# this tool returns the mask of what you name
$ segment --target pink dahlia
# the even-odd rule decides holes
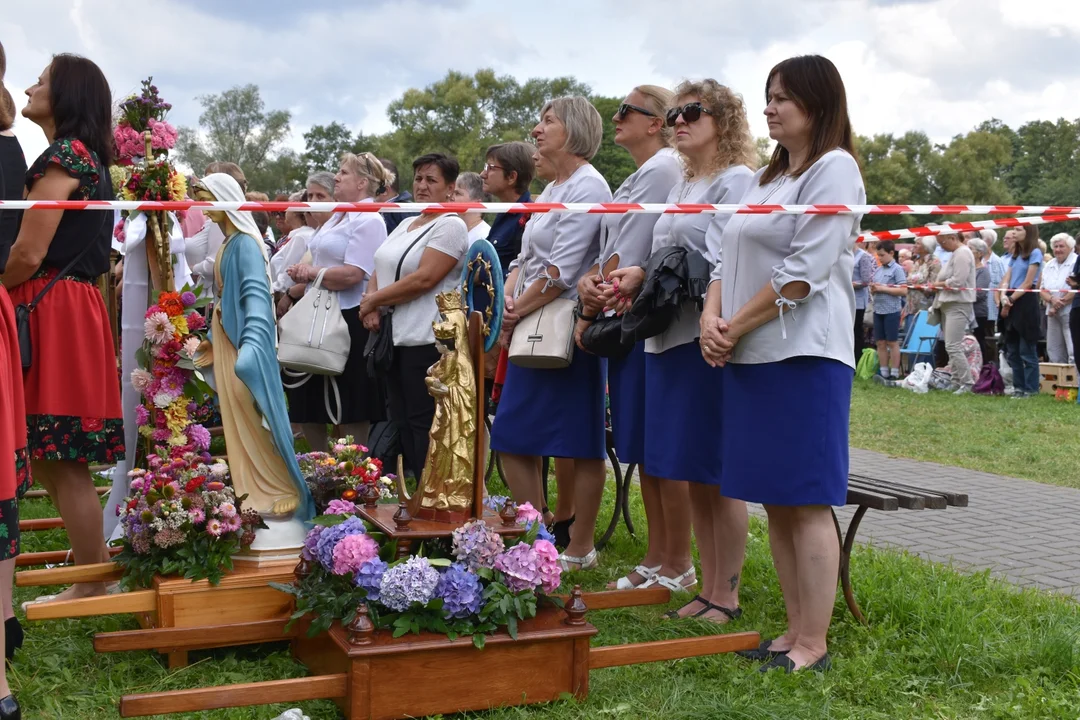
[[[175,329],[168,317],[164,312],[159,312],[148,316],[144,322],[144,331],[146,339],[155,344],[163,344],[173,339],[175,333]]]

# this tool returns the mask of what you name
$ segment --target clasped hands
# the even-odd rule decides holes
[[[291,279],[296,283],[305,284],[311,283],[316,279],[318,272],[314,266],[310,264],[303,263],[301,264],[295,264],[287,268],[286,272]]]
[[[729,324],[723,318],[705,311],[700,318],[700,345],[703,358],[712,367],[723,367],[731,358],[739,337],[732,332]]]

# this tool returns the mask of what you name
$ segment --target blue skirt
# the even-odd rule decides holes
[[[644,343],[638,342],[626,358],[608,360],[608,390],[614,448],[617,457],[621,463],[641,465],[644,461],[646,358]]]
[[[491,448],[497,451],[520,455],[586,459],[606,459],[605,398],[606,360],[576,349],[571,365],[563,369],[530,369],[508,364],[502,393],[491,431]]]
[[[726,366],[723,411],[726,420],[723,436],[724,469],[722,486],[724,495],[750,502],[786,506],[828,505],[841,507],[846,501],[849,464],[849,419],[853,369],[840,361],[817,357],[798,357],[779,362],[762,364],[730,364]]]
[[[721,484],[721,403],[723,394],[724,372],[719,368],[711,368],[703,358],[697,341],[654,354],[645,353],[646,382],[645,387],[645,437],[644,472],[655,477],[715,485]]]

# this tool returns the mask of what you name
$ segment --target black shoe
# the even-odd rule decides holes
[[[786,673],[790,674],[796,671],[794,662],[790,660],[787,654],[778,654],[767,663],[759,667],[759,672],[764,673],[777,668],[783,668]],[[831,659],[828,653],[827,653],[810,665],[805,666],[800,670],[809,670],[819,672],[824,672],[831,669]]]
[[[15,652],[22,647],[24,640],[24,631],[16,616],[5,620],[5,657],[9,660],[13,659]]]
[[[21,720],[21,709],[13,694],[0,699],[0,720]]]
[[[554,522],[551,529],[555,539],[554,544],[558,550],[564,550],[570,544],[570,526],[574,523],[576,516],[573,516],[568,519]]]
[[[751,650],[744,650],[736,651],[736,654],[747,659],[758,662],[765,662],[787,651],[780,651],[770,650],[771,640],[762,641],[757,649]]]

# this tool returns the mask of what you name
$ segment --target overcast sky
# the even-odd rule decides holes
[[[268,108],[288,108],[293,116],[292,144],[301,149],[304,129],[336,120],[369,134],[388,131],[385,106],[407,88],[428,85],[452,69],[470,73],[483,66],[518,77],[573,75],[605,95],[622,95],[638,83],[673,85],[683,78],[713,77],[745,96],[755,135],[767,134],[762,117],[764,82],[771,65],[793,54],[822,53],[836,62],[845,81],[855,130],[863,135],[921,129],[940,142],[994,116],[1013,126],[1035,119],[1080,118],[1080,0],[620,0],[551,0],[524,2],[485,0],[284,0],[3,0],[0,35],[8,56],[7,84],[20,108],[25,104],[24,92],[56,52],[77,52],[101,65],[118,99],[138,89],[140,80],[151,74],[164,97],[175,105],[170,120],[176,125],[195,125],[200,109],[195,97],[249,82],[258,84]],[[45,147],[38,128],[21,119],[15,128],[30,160]]]

